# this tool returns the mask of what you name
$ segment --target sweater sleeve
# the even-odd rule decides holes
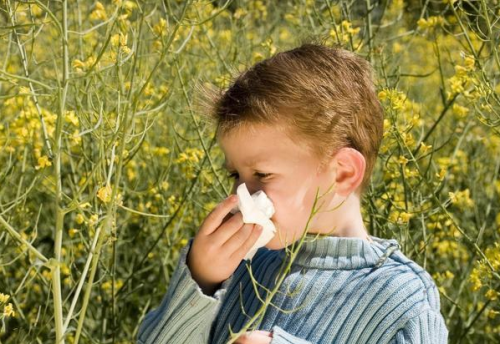
[[[391,341],[391,344],[448,344],[448,330],[446,327],[444,319],[441,314],[431,309],[429,309],[412,318],[406,323],[404,327],[398,330],[398,331]]]
[[[271,344],[312,344],[311,342],[297,337],[287,332],[279,326],[275,325],[272,329],[272,335],[273,337],[270,343]]]
[[[205,295],[197,283],[192,277],[191,273],[186,263],[186,258],[194,238],[190,238],[188,244],[181,249],[179,261],[173,274],[167,291],[159,307],[147,313],[139,327],[137,340],[137,344],[196,343],[208,343],[211,326],[219,310],[222,298],[225,294],[234,274],[222,283],[221,287],[211,296]]]

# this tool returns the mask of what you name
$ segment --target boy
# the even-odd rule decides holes
[[[309,240],[304,241],[282,285],[264,314],[258,330],[238,338],[236,343],[438,343],[447,343],[448,333],[440,309],[439,293],[430,275],[418,265],[403,255],[396,240],[368,236],[360,211],[360,200],[369,183],[383,135],[383,113],[372,79],[373,72],[368,62],[351,52],[318,44],[306,43],[295,49],[277,54],[255,65],[240,75],[227,91],[215,97],[210,113],[217,124],[217,137],[226,158],[226,166],[235,181],[232,194],[241,183],[246,183],[251,194],[262,189],[276,207],[272,219],[278,233],[267,245],[259,249],[251,261],[252,274],[259,284],[254,288],[247,267],[242,260],[261,234],[257,226],[243,222],[241,213],[229,214],[235,204],[234,195],[220,203],[205,219],[198,232],[181,251],[179,261],[168,290],[160,306],[147,314],[139,330],[138,343],[227,343],[230,339],[229,327],[237,333],[260,307],[266,290],[274,287],[280,266],[286,257],[285,248],[300,238],[306,228]],[[309,219],[318,189],[322,199],[320,210],[313,218]]]

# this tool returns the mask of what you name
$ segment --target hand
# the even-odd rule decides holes
[[[266,331],[256,330],[257,331],[247,332],[238,338],[234,343],[237,344],[267,344],[271,343],[273,336],[272,338],[272,333]]]
[[[232,195],[221,202],[207,215],[193,241],[187,257],[187,264],[191,272],[193,279],[197,282],[205,294],[212,295],[221,283],[230,277],[238,267],[241,261],[250,250],[258,239],[262,232],[262,228],[259,230],[256,224],[244,224],[241,212],[238,212],[234,215],[230,213],[231,209],[237,204],[237,195]]]

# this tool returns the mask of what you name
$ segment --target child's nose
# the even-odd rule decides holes
[[[257,185],[257,183],[248,182],[244,180],[238,180],[238,182],[236,183],[234,183],[233,188],[231,192],[232,194],[236,194],[236,191],[239,185],[245,183],[248,190],[250,194],[251,195],[260,190],[259,185]]]

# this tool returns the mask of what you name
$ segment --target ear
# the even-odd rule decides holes
[[[346,197],[357,189],[358,186],[362,183],[366,166],[366,162],[364,156],[356,149],[348,147],[344,147],[337,152],[332,161],[333,169],[336,170],[335,176],[336,186],[336,192],[340,195]]]

